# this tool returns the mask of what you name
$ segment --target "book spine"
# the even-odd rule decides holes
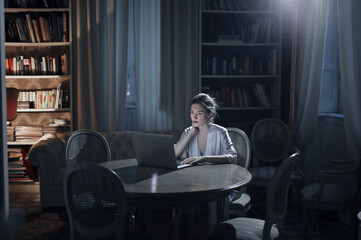
[[[67,19],[67,15],[65,11],[63,14],[63,42],[67,42],[68,40],[68,34]]]

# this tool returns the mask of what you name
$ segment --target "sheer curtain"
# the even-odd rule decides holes
[[[134,51],[136,88],[137,98],[137,130],[161,130],[164,126],[164,122],[167,116],[165,112],[160,110],[159,104],[160,88],[160,42],[160,0],[134,0]]]
[[[361,23],[361,2],[358,0],[338,0],[338,27],[339,49],[340,74],[341,86],[341,91],[343,103],[344,121],[347,144],[352,156],[356,159],[360,160],[361,154],[361,93]]]
[[[295,143],[299,148],[303,150],[307,144],[313,140],[318,118],[318,105],[320,93],[320,89],[323,67],[323,57],[326,27],[327,5],[327,0],[303,0],[297,2],[296,12],[294,15],[296,17],[293,29],[294,29],[293,44],[292,64],[293,88],[294,99],[291,117],[291,121],[293,124],[293,135]]]
[[[137,112],[138,130],[179,130],[184,128],[189,122],[189,104],[197,89],[198,65],[198,16],[198,1],[186,0],[174,0],[170,1],[152,0],[135,0],[134,10],[135,22],[135,76],[137,88]]]
[[[74,129],[88,128],[100,131],[123,130],[124,126],[127,76],[128,18],[128,0],[88,0],[86,1],[75,1],[74,12],[73,18],[75,27],[73,36],[76,54],[74,54],[77,58],[73,66],[76,85],[76,97],[74,109],[75,116]]]

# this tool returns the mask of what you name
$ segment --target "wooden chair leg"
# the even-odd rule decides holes
[[[308,227],[310,218],[310,211],[312,210],[308,209],[304,209],[304,232],[303,230],[304,234],[303,239],[306,240],[308,240],[308,229],[309,231]]]

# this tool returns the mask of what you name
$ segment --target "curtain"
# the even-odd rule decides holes
[[[361,28],[361,2],[358,0],[338,0],[338,27],[339,49],[340,74],[341,88],[341,95],[343,103],[344,122],[347,144],[351,154],[354,158],[359,160],[361,156],[361,93]]]
[[[124,124],[126,94],[127,74],[128,12],[128,0],[89,0],[85,1],[75,1],[73,20],[75,29],[73,34],[76,60],[73,65],[74,73],[76,77],[76,99],[74,109],[75,116],[74,129],[80,129],[87,128],[99,131],[123,130]]]
[[[327,5],[327,0],[320,0],[316,1],[310,0],[297,1],[298,6],[296,14],[297,18],[293,28],[295,30],[293,39],[298,41],[293,43],[293,56],[292,73],[294,77],[292,81],[294,95],[291,122],[293,122],[293,132],[294,144],[302,150],[304,149],[307,144],[313,140],[315,131],[317,125],[318,111],[318,105],[320,93],[320,89],[323,67],[323,58],[326,27]]]
[[[135,75],[137,99],[137,130],[155,130],[162,129],[164,122],[164,118],[166,118],[166,113],[160,110],[159,106],[160,84],[160,0],[134,0],[134,47]]]
[[[198,1],[186,0],[174,0],[170,1],[152,0],[135,0],[134,10],[135,20],[135,73],[137,96],[137,126],[138,130],[180,130],[190,123],[189,118],[189,105],[192,98],[196,92],[198,79],[198,27]]]
[[[197,93],[199,78],[199,73],[200,69],[198,57],[199,49],[199,2],[191,0],[174,0],[176,1],[162,0],[162,30],[161,67],[161,108],[168,112],[172,112],[172,116],[171,120],[168,124],[169,128],[177,130],[181,130],[191,124],[189,114],[190,104],[193,97]]]

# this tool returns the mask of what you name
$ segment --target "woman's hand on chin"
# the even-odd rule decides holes
[[[191,164],[204,163],[202,162],[206,161],[206,156],[199,156],[195,157],[192,157],[184,159],[181,163],[184,164]]]
[[[192,123],[192,129],[191,127],[190,132],[191,136],[195,136],[199,131],[199,128],[194,126]]]

